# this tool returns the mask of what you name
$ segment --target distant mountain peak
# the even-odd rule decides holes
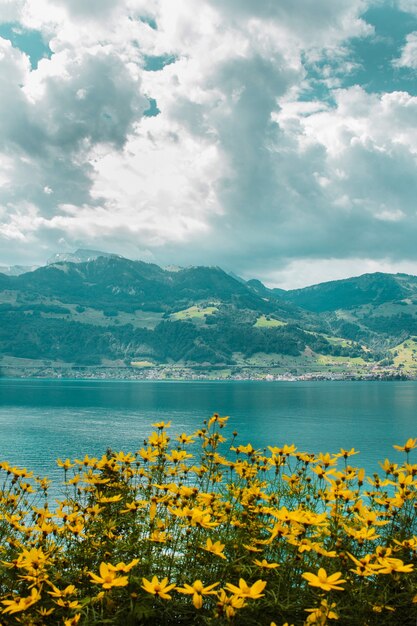
[[[47,265],[51,265],[56,263],[65,262],[80,263],[94,261],[100,257],[111,258],[125,258],[120,255],[113,253],[105,252],[96,250],[79,248],[74,252],[59,252],[55,254],[47,260]]]
[[[170,272],[178,272],[183,270],[184,269],[182,266],[176,265],[171,264],[171,265],[164,266],[162,269],[165,271]]]
[[[10,276],[18,276],[25,273],[31,272],[38,269],[39,265],[22,266],[24,265],[12,265],[10,266],[0,266],[0,273]]]

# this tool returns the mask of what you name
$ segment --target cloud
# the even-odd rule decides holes
[[[353,38],[372,39],[373,27],[366,22],[366,0],[295,0],[291,3],[201,0],[197,15],[193,1],[131,0],[82,2],[78,0],[25,0],[12,4],[0,1],[10,20],[17,20],[26,28],[38,29],[54,54],[32,68],[25,53],[0,38],[0,87],[4,96],[0,102],[0,221],[1,263],[41,261],[61,247],[90,246],[165,263],[206,263],[222,265],[246,275],[290,277],[306,262],[324,275],[327,259],[341,267],[357,267],[360,259],[379,259],[379,263],[414,262],[416,229],[414,200],[416,196],[417,100],[407,91],[372,93],[359,85],[343,88],[343,74],[357,67],[349,48]],[[410,32],[398,64],[412,64],[415,33]],[[144,115],[152,101],[155,116]]]
[[[25,0],[0,0],[0,14],[2,23],[9,22],[14,22],[20,19],[22,12],[22,10],[25,4]]]
[[[113,0],[90,0],[86,2],[83,0],[55,0],[56,4],[65,8],[71,16],[82,19],[89,18],[96,20],[106,19],[117,9],[118,3]]]
[[[417,1],[415,0],[397,0],[397,2],[398,6],[401,11],[413,14],[417,14]]]
[[[229,0],[225,3],[220,0],[210,0],[212,4],[228,15],[229,19],[258,19],[268,21],[272,20],[278,26],[301,42],[304,49],[312,47],[329,47],[338,43],[349,37],[360,36],[371,33],[372,29],[360,16],[366,9],[368,3],[363,0],[340,0],[336,3],[332,0],[294,0],[290,3],[281,3],[274,0],[265,0],[261,3],[250,0]]]
[[[100,200],[91,196],[94,170],[92,159],[93,151],[122,151],[128,136],[148,105],[147,99],[140,92],[140,81],[111,49],[100,48],[72,54],[65,50],[40,63],[38,71],[31,73],[27,57],[11,46],[9,41],[0,39],[0,72],[3,97],[0,103],[0,144],[4,157],[8,159],[8,177],[0,189],[0,202],[7,210],[7,219],[2,230],[7,239],[3,251],[8,252],[7,243],[20,228],[20,239],[39,246],[51,237],[53,219],[66,211],[62,208],[69,203],[81,207],[85,205],[99,206]],[[30,220],[21,219],[29,206]],[[34,228],[33,211],[39,216]]]
[[[289,262],[282,270],[269,272],[264,275],[265,284],[270,287],[279,287],[285,289],[294,289],[317,283],[317,276],[323,282],[343,279],[368,273],[380,272],[393,273],[404,273],[417,275],[417,261],[394,263],[387,259],[357,258],[343,259],[335,258],[313,259],[306,257]]]
[[[417,32],[415,31],[408,34],[406,38],[406,42],[401,51],[401,56],[393,61],[394,66],[400,68],[417,68]],[[416,9],[416,15],[417,13],[417,7]]]

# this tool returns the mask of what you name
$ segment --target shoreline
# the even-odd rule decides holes
[[[270,367],[251,367],[245,366],[223,367],[210,367],[162,366],[138,369],[130,367],[82,366],[64,366],[60,367],[36,366],[17,367],[13,366],[0,366],[0,380],[48,380],[92,380],[137,382],[144,381],[216,381],[220,382],[235,381],[291,382],[308,381],[381,381],[416,380],[416,377],[398,370],[378,369],[374,368],[368,371],[321,371],[279,372]]]

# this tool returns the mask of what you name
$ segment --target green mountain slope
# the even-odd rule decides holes
[[[394,275],[379,273],[374,273],[348,279],[328,282],[301,289],[292,290],[285,292],[285,298],[299,306],[315,312],[333,311],[341,309],[350,309],[369,304],[375,306],[389,302],[397,302],[413,296],[417,301],[417,277],[400,274]]]
[[[400,367],[402,359],[407,359],[409,369],[414,363],[406,349],[393,352],[393,348],[417,334],[417,277],[404,275],[372,274],[290,291],[268,288],[258,280],[244,281],[225,272],[220,267],[193,267],[171,271],[152,264],[108,255],[83,262],[58,262],[18,276],[0,275],[0,357],[7,359],[27,359],[77,364],[128,363],[204,365],[217,366],[270,366],[343,369],[359,363],[365,366],[382,361]]]
[[[15,277],[0,276],[0,353],[8,357],[39,359],[85,364],[100,363],[104,360],[129,362],[143,360],[154,363],[219,364],[251,363],[259,355],[283,355],[297,357],[307,354],[358,356],[363,353],[362,347],[353,343],[342,346],[326,338],[327,324],[315,314],[305,311],[268,290],[233,277],[217,267],[195,267],[173,271],[165,270],[156,265],[111,256],[80,263],[61,262]]]
[[[388,347],[398,344],[406,338],[417,333],[417,277],[404,274],[390,274],[374,273],[348,279],[324,283],[301,289],[286,291],[284,298],[306,310],[319,314],[335,334],[351,339],[368,343],[374,347]]]

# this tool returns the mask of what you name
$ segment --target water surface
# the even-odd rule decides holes
[[[302,382],[200,381],[196,382],[41,380],[15,380],[1,379],[0,384],[0,459],[35,470],[39,474],[52,476],[55,472],[54,458],[79,457],[85,454],[100,455],[108,448],[127,451],[138,449],[152,429],[151,422],[172,420],[174,434],[194,431],[214,412],[231,416],[226,434],[238,430],[241,444],[250,442],[257,447],[295,443],[301,450],[337,452],[341,447],[349,449],[353,447],[361,451],[354,461],[372,471],[378,469],[377,461],[386,457],[398,461],[403,457],[391,448],[394,443],[404,443],[408,437],[417,437],[417,381],[378,382],[326,381]]]

